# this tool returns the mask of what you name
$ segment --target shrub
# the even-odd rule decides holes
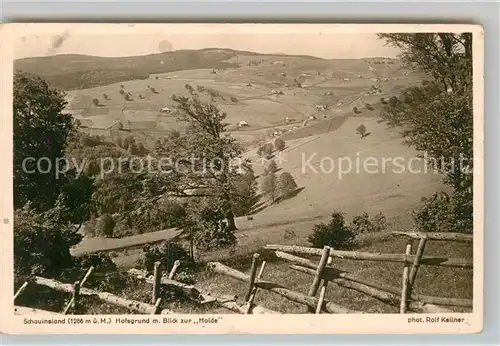
[[[129,94],[125,94],[124,97],[124,98],[126,101],[130,101],[130,95]]]
[[[126,94],[124,93],[126,92],[122,89],[120,89],[119,93],[122,95]]]
[[[294,179],[291,174],[287,172],[282,172],[284,173],[281,173],[277,181],[277,186],[278,194],[280,199],[284,199],[288,198],[296,191],[298,186],[297,185]]]
[[[321,223],[313,226],[313,233],[309,235],[308,240],[314,248],[321,248],[328,245],[334,249],[351,249],[355,244],[355,235],[351,229],[345,223],[345,215],[337,210],[332,213],[332,218],[328,224]]]
[[[121,83],[120,88],[124,89],[126,87],[122,84]]]
[[[176,260],[186,263],[191,262],[188,252],[179,244],[175,242],[168,242],[160,246],[145,246],[141,255],[138,261],[138,265],[150,273],[153,273],[154,269],[154,263],[158,261],[161,263],[161,268],[162,272],[169,273]]]
[[[388,104],[388,103],[383,97],[381,98],[380,99],[381,104],[385,104],[384,105]]]
[[[89,267],[94,267],[94,271],[99,272],[107,272],[116,270],[116,264],[112,260],[110,254],[100,252],[100,253],[87,254],[82,256],[78,257],[77,262],[78,260],[78,265],[82,270],[86,271]]]
[[[113,237],[113,233],[115,225],[116,224],[114,219],[113,218],[110,214],[105,213],[100,216],[96,223],[96,234],[100,236],[107,237]]]
[[[361,111],[358,111],[360,110],[356,107],[353,107],[353,111],[356,115],[357,114],[361,113]]]
[[[472,220],[463,216],[472,213],[472,201],[465,203],[459,199],[459,195],[449,195],[443,191],[439,191],[428,198],[422,198],[422,205],[413,214],[414,221],[419,231],[426,232],[448,232],[471,233],[473,227]],[[471,210],[463,210],[464,206]]]
[[[71,268],[74,264],[74,259],[70,253],[70,248],[80,242],[83,237],[75,232],[75,228],[72,223],[65,221],[64,213],[68,210],[58,205],[54,208],[42,213],[36,212],[29,202],[25,206],[15,211],[14,220],[14,270],[16,275],[37,275],[58,276],[64,269]]]
[[[285,149],[285,141],[281,139],[280,140],[279,138],[275,140],[274,145],[274,146],[277,151],[281,151]]]
[[[93,98],[93,100],[92,101],[95,106],[99,106],[99,99],[97,98]]]
[[[365,126],[362,124],[356,128],[356,133],[360,135],[362,138],[366,133],[367,131]]]
[[[230,98],[232,102],[236,103],[237,102],[238,102],[237,98],[233,96],[230,97],[232,98]]]
[[[374,218],[370,218],[370,215],[365,212],[360,215],[354,217],[352,221],[350,226],[352,231],[356,234],[379,232],[384,230],[388,227],[385,215],[382,213],[377,213]]]
[[[105,93],[102,94],[102,95],[105,100],[108,100],[109,98],[109,96]]]
[[[154,87],[150,87],[150,91],[154,93],[157,93],[156,89]]]

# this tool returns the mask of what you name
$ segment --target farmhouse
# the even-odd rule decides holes
[[[249,125],[246,121],[242,120],[243,121],[239,121],[237,125],[238,127],[239,128],[244,127],[248,127]]]

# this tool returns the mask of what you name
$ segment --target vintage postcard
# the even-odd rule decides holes
[[[477,333],[483,329],[483,28],[477,25],[347,24],[30,24],[5,24],[1,30],[2,155],[1,186],[1,333],[60,334],[256,334]]]

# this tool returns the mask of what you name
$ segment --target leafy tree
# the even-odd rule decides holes
[[[362,124],[356,128],[356,130],[357,134],[358,134],[362,137],[367,133],[366,127]]]
[[[102,94],[104,99],[107,100],[109,99],[109,96],[105,93]]]
[[[185,88],[187,89],[189,93],[193,94],[195,91],[195,89],[189,84],[185,84]]]
[[[257,153],[257,154],[262,157],[266,157],[271,156],[274,150],[274,147],[272,143],[266,143],[258,148]]]
[[[294,179],[291,174],[287,172],[282,172],[279,176],[277,180],[277,188],[279,195],[279,199],[284,199],[288,198],[296,191],[298,187]]]
[[[120,89],[119,93],[122,95],[125,95],[125,90],[121,89]]]
[[[264,176],[261,184],[261,188],[262,194],[267,195],[269,196],[270,200],[274,202],[277,196],[277,178],[275,173],[271,172],[270,172]]]
[[[236,177],[234,184],[234,191],[233,193],[234,197],[232,201],[233,206],[232,206],[235,216],[239,216],[246,215],[250,212],[257,201],[257,183],[253,168],[249,165],[244,167],[245,168],[245,172]]]
[[[124,98],[126,101],[130,101],[131,99],[129,94],[124,94]]]
[[[281,151],[285,149],[285,141],[279,138],[275,140],[274,145],[274,146],[277,151]]]
[[[171,143],[158,150],[157,154],[171,158],[176,162],[183,164],[188,169],[181,169],[182,173],[177,176],[178,182],[175,195],[185,197],[213,197],[221,202],[229,232],[233,232],[236,228],[232,206],[232,202],[235,178],[239,175],[236,167],[231,163],[240,156],[243,150],[236,142],[234,138],[227,134],[227,125],[224,121],[227,115],[223,112],[213,103],[204,103],[195,95],[190,98],[175,95],[171,98],[175,101],[180,120],[185,122],[188,126],[186,133],[176,138],[170,138]],[[186,193],[186,187],[201,189],[200,193],[194,194]],[[195,162],[186,160],[187,157],[195,158]]]
[[[353,107],[353,111],[356,115],[357,114],[361,113],[361,111],[358,111],[360,110],[356,107]]]
[[[389,103],[382,97],[381,99],[380,97],[380,100],[381,104],[385,105]]]
[[[48,210],[53,206],[61,190],[67,183],[66,175],[61,173],[59,177],[56,176],[54,169],[57,160],[64,157],[64,151],[75,132],[74,123],[71,116],[63,113],[66,103],[63,92],[50,88],[45,81],[40,78],[24,72],[16,71],[14,77],[13,103],[14,157],[14,207],[18,208],[30,201],[33,208],[40,210]],[[37,160],[45,157],[53,168],[47,173],[42,173],[37,168]],[[48,169],[44,165],[42,169]],[[66,167],[60,167],[61,171]]]
[[[443,198],[446,194],[441,192],[433,196],[430,201],[439,200],[444,212],[438,214],[445,218],[447,208],[454,217],[454,227],[447,227],[457,232],[471,232],[473,224],[472,192],[473,172],[473,116],[472,93],[472,34],[468,33],[459,34],[449,33],[421,33],[417,34],[384,34],[378,35],[389,43],[400,48],[403,61],[411,68],[426,72],[431,78],[427,84],[409,88],[404,93],[402,99],[391,98],[383,113],[383,117],[390,126],[398,126],[405,129],[402,134],[406,144],[414,146],[418,150],[426,153],[428,161],[432,167],[443,173],[443,181],[453,189],[451,196]],[[432,203],[429,209],[434,210],[436,204]],[[445,209],[444,203],[450,203]],[[426,228],[425,224],[417,227]],[[423,221],[418,217],[417,222]]]
[[[92,101],[95,106],[99,106],[100,103],[98,98],[93,98],[93,100]]]
[[[270,160],[265,170],[264,174],[273,173],[275,173],[278,169],[276,162],[274,160]]]
[[[352,248],[355,244],[355,235],[348,225],[345,224],[345,215],[338,211],[333,211],[331,221],[328,224],[322,223],[314,225],[313,229],[313,233],[308,236],[308,241],[316,248],[320,248],[327,246],[340,250],[345,249],[347,250]]]

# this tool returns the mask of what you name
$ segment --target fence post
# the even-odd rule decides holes
[[[79,288],[81,288],[85,283],[88,279],[94,268],[95,267],[91,266],[84,277],[79,284]],[[74,297],[72,297],[70,301],[66,306],[63,312],[63,314],[65,314],[66,315],[73,306],[74,304]]]
[[[160,264],[162,264],[158,261],[157,260],[154,264],[154,278],[153,285],[152,300],[152,304],[156,304],[160,294],[161,277]]]
[[[79,310],[79,306],[80,304],[79,300],[80,290],[80,281],[75,281],[74,285],[72,301],[73,301],[73,312],[74,314],[78,314]]]
[[[247,294],[245,299],[246,303],[244,314],[248,314],[250,313],[257,290],[257,288],[255,285],[255,280],[257,276],[257,266],[258,258],[261,256],[257,253],[256,252],[253,256],[252,260],[250,277],[249,290]],[[259,278],[262,273],[263,269],[265,265],[265,261],[261,267],[261,270],[259,274]]]
[[[315,313],[318,314],[322,313],[321,312],[324,301],[327,286],[328,282],[325,280],[323,280],[323,284],[320,290],[320,292],[318,302]]]
[[[425,247],[427,240],[427,235],[424,234],[422,238],[420,239],[419,243],[413,263],[409,276],[408,290],[409,292],[407,297],[411,297],[412,292],[416,277],[418,271]]]
[[[409,270],[410,262],[408,261],[408,257],[411,253],[412,241],[408,241],[406,246],[405,255],[405,259],[403,272],[402,285],[401,297],[400,308],[400,313],[404,315],[407,311],[408,299],[409,295],[409,278],[408,273],[409,275]]]
[[[317,292],[320,285],[323,273],[323,271],[327,263],[329,257],[330,251],[330,247],[326,246],[325,246],[323,250],[321,258],[316,271],[316,274],[310,287],[308,294],[310,296],[315,296]]]
[[[259,272],[257,276],[258,279],[261,279],[266,265],[266,261],[263,261],[260,268]]]
[[[159,314],[161,310],[160,307],[160,303],[161,305],[162,298],[158,298],[156,301],[155,305],[154,306],[153,313],[151,314]]]
[[[28,285],[28,281],[25,281],[22,286],[18,289],[14,296],[14,303],[15,301],[19,296],[26,288]]]
[[[180,265],[180,261],[178,260],[177,259],[174,263],[168,276],[168,279],[173,279],[176,273],[176,272]]]

